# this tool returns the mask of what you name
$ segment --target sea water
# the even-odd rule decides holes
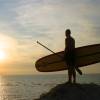
[[[52,88],[56,86],[58,84],[62,84],[67,81],[68,77],[67,79],[67,74],[57,74],[53,75],[32,75],[10,76],[0,76],[0,100],[33,100],[37,98],[39,98],[39,97],[42,93],[46,93],[47,92]],[[77,79],[78,83],[91,83],[100,84],[100,74],[89,74],[87,75],[77,76]]]

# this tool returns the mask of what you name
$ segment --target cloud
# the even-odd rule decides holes
[[[72,30],[72,32],[78,42],[76,43],[78,47],[79,46],[95,43],[98,43],[99,41],[98,34],[100,30],[96,27],[100,26],[98,20],[96,20],[97,16],[99,16],[99,13],[97,13],[99,6],[95,7],[97,3],[92,2],[85,0],[85,1],[73,0],[69,1],[63,0],[64,1],[58,0],[54,0],[56,1],[50,0],[46,0],[40,1],[32,0],[26,1],[28,0],[21,0],[23,1],[19,1],[19,6],[17,6],[14,10],[14,11],[16,14],[15,20],[16,26],[20,33],[21,31],[22,33],[22,38],[19,38],[20,43],[23,43],[23,47],[28,46],[28,48],[34,48],[31,46],[32,43],[30,42],[34,41],[35,42],[37,40],[43,41],[44,45],[46,43],[48,47],[49,47],[55,50],[55,51],[60,50],[65,47],[61,45],[64,44],[64,32],[66,28],[71,28]],[[30,40],[30,38],[24,39],[23,37],[25,36],[32,37]],[[59,44],[60,45],[54,44],[52,45],[53,42],[55,42]],[[27,42],[27,43],[24,41],[30,41],[29,43]],[[30,45],[29,47],[27,44],[31,44]],[[57,37],[57,38],[55,37],[56,35]],[[22,49],[25,50],[25,49],[26,48]],[[35,46],[33,47],[36,48]],[[98,24],[96,24],[97,22]],[[60,40],[62,41],[59,41]],[[37,52],[37,49],[36,50]]]

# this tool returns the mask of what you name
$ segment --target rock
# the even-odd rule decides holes
[[[65,84],[60,84],[53,88],[47,93],[46,94],[42,94],[39,99],[35,99],[38,100],[100,100],[100,85],[92,84],[94,83],[88,84],[69,84],[63,83]]]

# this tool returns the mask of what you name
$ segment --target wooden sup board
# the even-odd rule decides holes
[[[62,52],[57,52],[56,54],[52,54],[39,59],[39,60],[36,61],[35,66],[38,71],[43,72],[52,72],[56,71],[67,70],[67,66],[64,60],[62,59],[64,55],[64,51],[60,51]],[[95,45],[90,45],[76,48],[76,66],[78,67],[82,67],[93,64],[100,62],[100,44],[93,44]]]

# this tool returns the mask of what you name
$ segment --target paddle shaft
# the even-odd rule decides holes
[[[63,59],[63,57],[59,55],[47,47],[42,44],[38,41],[37,42],[37,43],[45,48],[54,54],[58,56],[62,59]]]

